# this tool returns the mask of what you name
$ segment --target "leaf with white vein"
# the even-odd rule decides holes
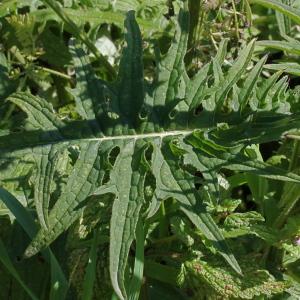
[[[226,53],[226,40],[212,63],[205,66],[192,79],[188,78],[184,63],[184,58],[187,48],[189,17],[187,9],[188,1],[184,1],[173,42],[167,54],[157,64],[157,76],[151,86],[143,80],[142,39],[133,12],[129,12],[125,23],[126,31],[125,37],[126,43],[121,60],[119,73],[116,82],[109,83],[97,78],[84,51],[72,40],[70,47],[76,72],[76,87],[71,91],[82,119],[76,121],[60,120],[46,100],[26,93],[17,93],[8,98],[28,114],[27,130],[0,136],[0,163],[7,168],[0,180],[8,180],[15,174],[10,166],[12,158],[19,161],[23,157],[31,157],[27,173],[35,174],[34,195],[36,209],[41,227],[24,253],[28,257],[34,255],[49,245],[79,218],[91,197],[108,193],[114,195],[110,227],[110,274],[113,288],[120,299],[127,299],[129,290],[134,289],[137,295],[141,279],[141,270],[128,268],[128,255],[136,236],[138,221],[142,224],[149,215],[155,214],[162,200],[172,197],[177,200],[180,208],[215,247],[236,272],[241,273],[240,268],[219,229],[205,208],[206,197],[217,203],[219,195],[218,174],[223,167],[285,181],[300,182],[299,176],[253,160],[241,153],[250,143],[278,140],[285,132],[300,126],[300,115],[291,115],[288,111],[280,112],[275,109],[280,102],[285,82],[278,81],[278,74],[267,80],[261,79],[262,85],[257,88],[257,78],[264,63],[264,58],[245,77],[254,47],[254,41],[244,48],[231,68],[224,73],[222,63]],[[195,189],[193,174],[186,170],[191,167],[203,173],[205,189]],[[64,182],[59,193],[51,193],[55,174],[64,174]],[[232,91],[241,106],[238,115],[233,104],[225,100]],[[67,173],[58,162],[67,152],[69,163]],[[154,179],[151,188],[152,193],[147,192],[147,177],[150,173]],[[264,105],[264,95],[269,95],[270,90],[278,95]],[[207,77],[219,74],[212,86],[207,87]],[[124,269],[139,273],[139,281],[133,281],[134,275]],[[222,109],[225,104],[230,112],[224,116]],[[203,103],[202,111],[196,113],[198,106]],[[129,289],[124,282],[134,282]],[[248,107],[247,102],[258,104]]]

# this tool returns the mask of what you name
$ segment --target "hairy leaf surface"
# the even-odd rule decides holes
[[[246,146],[256,143],[278,140],[288,130],[299,127],[299,115],[291,115],[285,105],[285,79],[278,81],[278,75],[257,84],[257,77],[261,71],[264,59],[253,68],[247,80],[243,81],[254,47],[254,40],[242,50],[239,57],[228,71],[223,73],[221,65],[225,55],[226,41],[214,61],[203,67],[195,77],[190,80],[185,69],[184,58],[187,48],[189,18],[186,1],[180,13],[175,36],[171,47],[166,55],[158,62],[157,75],[153,83],[146,82],[143,75],[142,38],[133,12],[129,12],[125,21],[126,41],[116,82],[108,83],[97,78],[83,50],[72,40],[70,46],[76,71],[76,88],[71,91],[75,99],[77,108],[82,120],[74,121],[62,120],[58,118],[46,100],[26,93],[17,93],[8,98],[28,114],[28,129],[23,132],[11,133],[0,137],[1,162],[9,159],[12,155],[17,158],[29,156],[34,176],[34,200],[41,228],[25,252],[25,257],[30,257],[49,245],[63,232],[80,217],[92,196],[110,194],[114,197],[110,228],[110,274],[113,288],[120,299],[127,299],[128,292],[125,283],[127,260],[130,248],[135,239],[137,223],[156,213],[161,201],[171,198],[176,199],[180,208],[215,247],[237,273],[242,271],[213,219],[206,210],[205,203],[219,201],[218,174],[222,168],[251,173],[275,179],[300,183],[300,177],[251,158],[245,152]],[[59,160],[64,154],[69,167],[62,189],[52,200],[55,174],[63,173]],[[196,169],[203,174],[205,184],[198,191],[194,183]],[[242,95],[232,102],[233,95],[238,92]],[[208,85],[207,76],[211,76],[215,80]],[[154,177],[154,183],[147,180],[148,176]],[[12,174],[8,170],[6,180]],[[277,96],[268,97],[271,92]]]

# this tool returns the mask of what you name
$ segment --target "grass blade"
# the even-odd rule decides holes
[[[129,295],[129,300],[138,300],[143,279],[144,263],[144,229],[141,220],[139,220],[137,225],[136,232],[136,254],[135,259],[133,276],[130,283],[128,295]]]
[[[35,222],[33,218],[30,214],[14,196],[3,188],[0,188],[0,198],[7,207],[15,217],[17,221],[28,235],[31,238],[33,238],[37,232],[37,228]],[[47,249],[41,252],[46,261],[50,262],[51,268],[51,287],[55,289],[55,297],[54,294],[51,298],[52,300],[57,299],[65,299],[66,294],[68,289],[68,283],[62,270],[59,264],[54,255],[50,249]],[[58,286],[58,288],[54,288]],[[52,295],[52,289],[51,292]]]
[[[88,264],[86,268],[86,271],[83,284],[83,288],[82,299],[86,300],[90,300],[93,299],[93,290],[94,284],[96,277],[96,272],[97,254],[98,234],[98,232],[94,232],[94,236],[92,242],[91,248],[89,254],[88,260]]]

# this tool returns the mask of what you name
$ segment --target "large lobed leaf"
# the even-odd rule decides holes
[[[287,131],[299,126],[299,116],[289,114],[285,96],[285,79],[277,82],[277,75],[261,84],[259,77],[264,60],[260,61],[252,70],[246,80],[242,80],[254,49],[254,41],[242,50],[239,57],[227,73],[223,73],[221,66],[226,52],[225,41],[213,62],[203,67],[193,79],[188,78],[184,64],[184,58],[187,48],[189,18],[186,1],[180,13],[175,36],[168,53],[158,63],[157,76],[152,85],[144,81],[142,57],[142,38],[133,12],[129,12],[125,21],[126,33],[126,43],[121,60],[118,78],[113,84],[97,79],[83,51],[73,40],[70,45],[76,71],[77,88],[72,91],[82,121],[63,121],[58,118],[47,101],[26,93],[17,93],[8,98],[27,113],[30,130],[19,133],[13,133],[0,137],[0,158],[6,169],[6,180],[11,174],[7,166],[11,160],[29,156],[35,175],[34,200],[41,228],[26,250],[25,256],[30,257],[46,247],[80,217],[91,195],[114,194],[110,230],[110,272],[113,288],[120,299],[126,299],[128,292],[125,286],[125,272],[129,250],[136,237],[137,224],[156,212],[161,201],[171,197],[177,200],[180,208],[215,246],[235,271],[241,273],[239,265],[228,247],[222,234],[206,210],[204,202],[218,202],[218,173],[223,168],[249,172],[279,180],[300,182],[300,177],[249,158],[244,150],[249,144],[277,140]],[[55,194],[54,204],[50,206],[54,174],[68,174],[61,191]],[[194,184],[194,169],[200,170],[205,180],[204,186],[198,191]],[[60,163],[61,157],[67,162],[68,170]],[[130,286],[140,285],[133,276]],[[209,77],[215,81],[208,86]],[[153,176],[154,182],[148,179]],[[135,270],[141,269],[140,265]]]

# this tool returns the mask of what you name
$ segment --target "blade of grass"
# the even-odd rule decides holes
[[[290,183],[286,182],[284,187],[282,196],[279,203],[279,207],[282,209],[280,214],[275,222],[275,227],[280,228],[283,226],[290,214],[290,213],[299,201],[299,186],[298,184]],[[295,140],[294,143],[291,157],[289,167],[289,171],[294,171],[299,165],[300,146],[300,142],[297,140]]]
[[[145,275],[150,278],[166,283],[173,285],[178,281],[180,274],[181,270],[178,268],[176,268],[160,264],[151,260],[146,260],[145,263]]]
[[[128,296],[129,294],[129,300],[138,300],[139,298],[140,290],[143,282],[144,262],[144,230],[142,222],[139,220],[137,225],[136,234],[136,251],[135,262],[134,266],[133,277],[130,283]]]
[[[22,287],[30,297],[30,298],[34,300],[39,300],[27,286],[24,282],[19,275],[17,271],[14,267],[2,241],[0,238],[0,260],[1,262],[6,268],[9,272],[17,281]]]
[[[83,288],[82,299],[86,300],[90,300],[93,299],[93,289],[96,276],[96,271],[97,253],[98,235],[99,235],[97,231],[95,231],[94,234],[91,247],[90,250],[88,259],[88,263],[86,269],[83,285]]]
[[[35,236],[37,232],[36,224],[33,218],[30,214],[14,196],[3,188],[0,188],[0,199],[6,206],[16,218],[16,220],[28,235],[31,239]],[[59,264],[54,255],[50,249],[47,249],[41,252],[45,259],[51,266],[51,285],[50,300],[60,300],[65,299],[66,294],[68,289],[68,283],[64,274]]]

